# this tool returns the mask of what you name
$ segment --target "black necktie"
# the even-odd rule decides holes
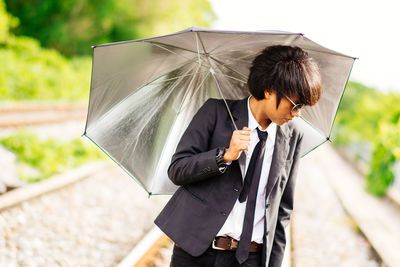
[[[258,189],[261,173],[265,149],[265,145],[268,134],[267,132],[262,132],[257,128],[258,137],[260,139],[253,151],[245,177],[244,181],[244,185],[239,197],[239,201],[242,203],[247,199],[245,214],[242,231],[239,244],[235,256],[239,263],[242,264],[248,257],[253,230],[255,209]]]

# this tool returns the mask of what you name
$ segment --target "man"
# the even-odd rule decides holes
[[[254,59],[248,79],[248,85],[251,96],[242,100],[228,100],[227,103],[239,130],[235,130],[223,100],[209,99],[196,114],[180,140],[168,170],[168,174],[171,180],[180,187],[154,222],[175,242],[171,263],[171,267],[222,266],[281,266],[286,241],[284,228],[288,224],[293,205],[294,185],[300,154],[302,134],[289,120],[298,116],[303,105],[313,105],[319,100],[321,93],[321,78],[317,66],[301,48],[286,46],[270,46]]]

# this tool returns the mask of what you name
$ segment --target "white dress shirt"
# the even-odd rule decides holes
[[[268,132],[268,137],[265,146],[265,151],[262,168],[256,203],[253,232],[251,240],[261,244],[263,242],[264,228],[265,203],[266,199],[266,187],[271,164],[276,135],[277,126],[275,123],[271,122],[267,128],[263,130],[254,117],[250,109],[249,103],[250,97],[249,97],[247,102],[248,112],[248,126],[251,130],[251,135],[250,146],[246,157],[245,172],[246,172],[254,149],[259,140],[256,128],[258,127],[260,130]],[[217,235],[218,236],[229,236],[240,241],[246,207],[247,200],[241,204],[237,199],[236,202],[227,219]]]

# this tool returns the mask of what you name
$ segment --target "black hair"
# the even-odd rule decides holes
[[[258,100],[264,99],[264,93],[266,89],[269,93],[273,91],[277,94],[277,108],[283,96],[287,96],[296,98],[298,103],[306,105],[315,105],[321,96],[322,86],[321,78],[317,64],[309,57],[307,52],[298,47],[277,45],[266,47],[253,61],[248,79],[248,86],[251,94]]]

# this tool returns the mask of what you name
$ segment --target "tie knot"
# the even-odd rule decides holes
[[[266,131],[262,131],[258,129],[260,128],[256,128],[257,130],[257,132],[259,139],[264,141],[266,140],[268,136],[268,132]]]

